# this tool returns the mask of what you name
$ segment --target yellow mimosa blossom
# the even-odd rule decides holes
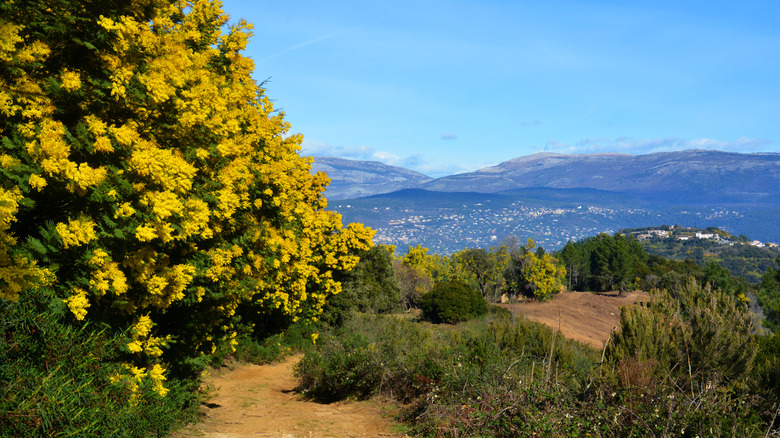
[[[36,190],[40,192],[47,184],[47,183],[46,179],[40,176],[35,174],[31,174],[28,181],[31,187],[35,188]]]
[[[17,34],[23,27],[19,25],[15,25],[4,20],[0,20],[0,61],[5,61],[7,62],[12,60],[13,53],[15,50],[15,45],[24,39]]]
[[[96,238],[96,234],[94,230],[95,223],[91,220],[83,217],[74,220],[70,219],[68,224],[58,223],[55,227],[62,241],[65,248],[79,246],[89,242]]]
[[[87,297],[87,293],[85,290],[78,288],[74,288],[70,297],[64,300],[70,310],[74,315],[77,320],[84,320],[87,314],[87,310],[90,306],[90,303]]]
[[[123,218],[127,218],[133,215],[135,211],[131,206],[129,202],[126,202],[119,205],[116,209],[114,213],[114,218],[116,219]]]
[[[81,81],[79,72],[71,71],[64,69],[61,75],[61,84],[62,88],[70,92],[78,90],[81,86]]]
[[[15,159],[11,156],[7,154],[0,154],[0,167],[8,169],[17,163],[17,160]]]
[[[37,61],[43,61],[50,54],[51,50],[47,44],[37,40],[27,45],[17,52],[17,59],[23,63],[31,63]]]
[[[164,374],[166,370],[162,366],[158,364],[154,364],[148,372],[148,374],[154,384],[153,388],[162,398],[170,391],[164,387],[164,381],[167,380]]]

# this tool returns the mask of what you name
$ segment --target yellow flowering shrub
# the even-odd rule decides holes
[[[323,174],[311,175],[311,159],[299,155],[302,136],[289,134],[289,126],[252,76],[254,63],[242,55],[252,27],[243,21],[230,25],[217,0],[182,1],[134,0],[109,4],[74,2],[47,3],[45,7],[3,6],[0,22],[0,163],[0,299],[14,299],[27,288],[49,283],[75,320],[95,320],[130,334],[125,348],[132,360],[128,383],[150,378],[164,392],[163,366],[185,373],[190,360],[234,342],[236,321],[262,326],[318,317],[329,297],[341,291],[334,272],[351,269],[358,261],[356,253],[370,245],[373,231],[358,224],[343,225],[339,215],[325,210],[327,203],[322,194],[329,179]]]

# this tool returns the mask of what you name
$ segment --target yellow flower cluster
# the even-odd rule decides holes
[[[0,299],[16,300],[21,292],[27,287],[34,283],[43,284],[47,283],[46,277],[49,272],[40,269],[32,262],[23,257],[13,256],[10,251],[16,246],[17,240],[9,232],[10,224],[15,221],[15,216],[18,210],[18,203],[23,197],[17,188],[10,190],[0,188]]]
[[[40,192],[47,184],[47,183],[46,179],[38,175],[34,174],[30,174],[28,181],[31,187],[35,188],[36,190]]]
[[[61,74],[61,87],[69,92],[77,91],[81,86],[81,78],[79,73],[74,71],[70,71],[66,69]]]
[[[128,255],[122,264],[133,271],[132,277],[138,284],[142,286],[147,294],[134,305],[145,308],[150,306],[161,309],[167,308],[170,304],[183,298],[186,288],[192,281],[196,272],[193,266],[186,264],[181,264],[169,266],[169,259],[167,255],[157,253],[151,247],[147,246]]]
[[[85,217],[81,217],[77,219],[69,219],[69,224],[59,223],[55,227],[63,243],[64,248],[68,248],[82,245],[90,242],[96,239],[96,234],[94,229],[95,223],[91,220]]]
[[[197,169],[181,157],[168,150],[160,148],[149,142],[138,140],[129,162],[131,169],[141,177],[147,177],[151,183],[164,187],[177,193],[186,193],[192,188],[192,179],[195,175]]]
[[[40,125],[41,132],[37,141],[33,140],[27,144],[27,152],[35,159],[40,162],[41,167],[49,176],[62,177],[67,181],[69,190],[77,192],[83,196],[87,188],[98,185],[105,179],[107,172],[105,168],[93,168],[87,163],[77,163],[69,160],[70,148],[65,140],[65,128],[63,123],[46,118]]]
[[[15,49],[15,45],[23,40],[17,33],[22,29],[22,26],[16,25],[9,23],[4,20],[0,20],[0,61],[4,61],[7,62],[12,60]]]
[[[164,375],[166,369],[159,364],[155,364],[147,369],[140,368],[130,365],[125,365],[125,369],[129,373],[125,375],[119,374],[113,375],[110,379],[112,382],[125,384],[131,390],[131,401],[137,404],[140,385],[147,379],[151,381],[152,389],[161,397],[165,397],[169,391],[164,385],[164,381],[168,379]]]
[[[64,301],[77,320],[84,320],[87,314],[87,310],[91,305],[87,296],[87,292],[80,288],[74,288],[71,292],[71,296],[63,301]]]
[[[162,348],[166,346],[171,337],[170,335],[163,337],[156,337],[151,335],[154,324],[148,314],[138,318],[132,329],[132,341],[126,345],[131,353],[140,353],[142,352],[151,357],[158,357],[162,355]]]
[[[118,263],[111,260],[110,256],[102,249],[98,248],[93,253],[90,264],[97,268],[91,273],[90,286],[92,291],[98,296],[102,296],[111,291],[116,295],[122,295],[126,293],[129,288],[126,275],[120,268]]]
[[[209,251],[208,252],[212,265],[206,272],[206,276],[213,282],[217,282],[223,279],[227,280],[235,274],[235,269],[231,263],[233,258],[243,255],[243,250],[234,244],[231,248],[225,249],[216,248]]]

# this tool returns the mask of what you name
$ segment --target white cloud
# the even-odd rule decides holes
[[[318,156],[337,157],[358,160],[374,160],[375,151],[367,146],[345,147],[344,146],[332,145],[316,141],[307,140],[305,139],[302,144],[302,148],[301,152],[305,155]]]
[[[677,151],[691,149],[704,149],[734,152],[761,152],[769,145],[773,143],[771,140],[756,138],[741,137],[733,141],[728,141],[705,138],[691,139],[672,138],[654,139],[636,139],[625,137],[619,137],[614,139],[592,138],[584,138],[573,144],[562,143],[556,140],[549,140],[544,147],[544,151],[575,154],[599,153],[647,154],[651,153]]]

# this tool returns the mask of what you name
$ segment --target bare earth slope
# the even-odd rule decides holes
[[[292,438],[312,437],[316,438],[333,437],[404,437],[394,431],[394,424],[388,419],[378,401],[373,400],[362,402],[350,401],[328,404],[320,404],[304,400],[294,390],[298,382],[293,375],[292,367],[301,357],[297,356],[280,363],[260,366],[248,364],[240,366],[231,371],[215,373],[207,381],[218,393],[209,402],[209,407],[203,407],[206,416],[201,422],[175,434],[174,438],[208,437],[219,438],[257,437]]]
[[[501,306],[510,309],[515,315],[522,314],[531,320],[543,323],[555,329],[560,328],[562,334],[568,338],[592,345],[597,348],[602,348],[612,329],[618,325],[620,314],[620,307],[634,304],[641,301],[649,301],[649,296],[646,292],[636,291],[625,293],[621,297],[615,292],[596,294],[585,292],[563,292],[557,295],[554,300],[541,303],[533,302],[514,304],[502,304]]]

